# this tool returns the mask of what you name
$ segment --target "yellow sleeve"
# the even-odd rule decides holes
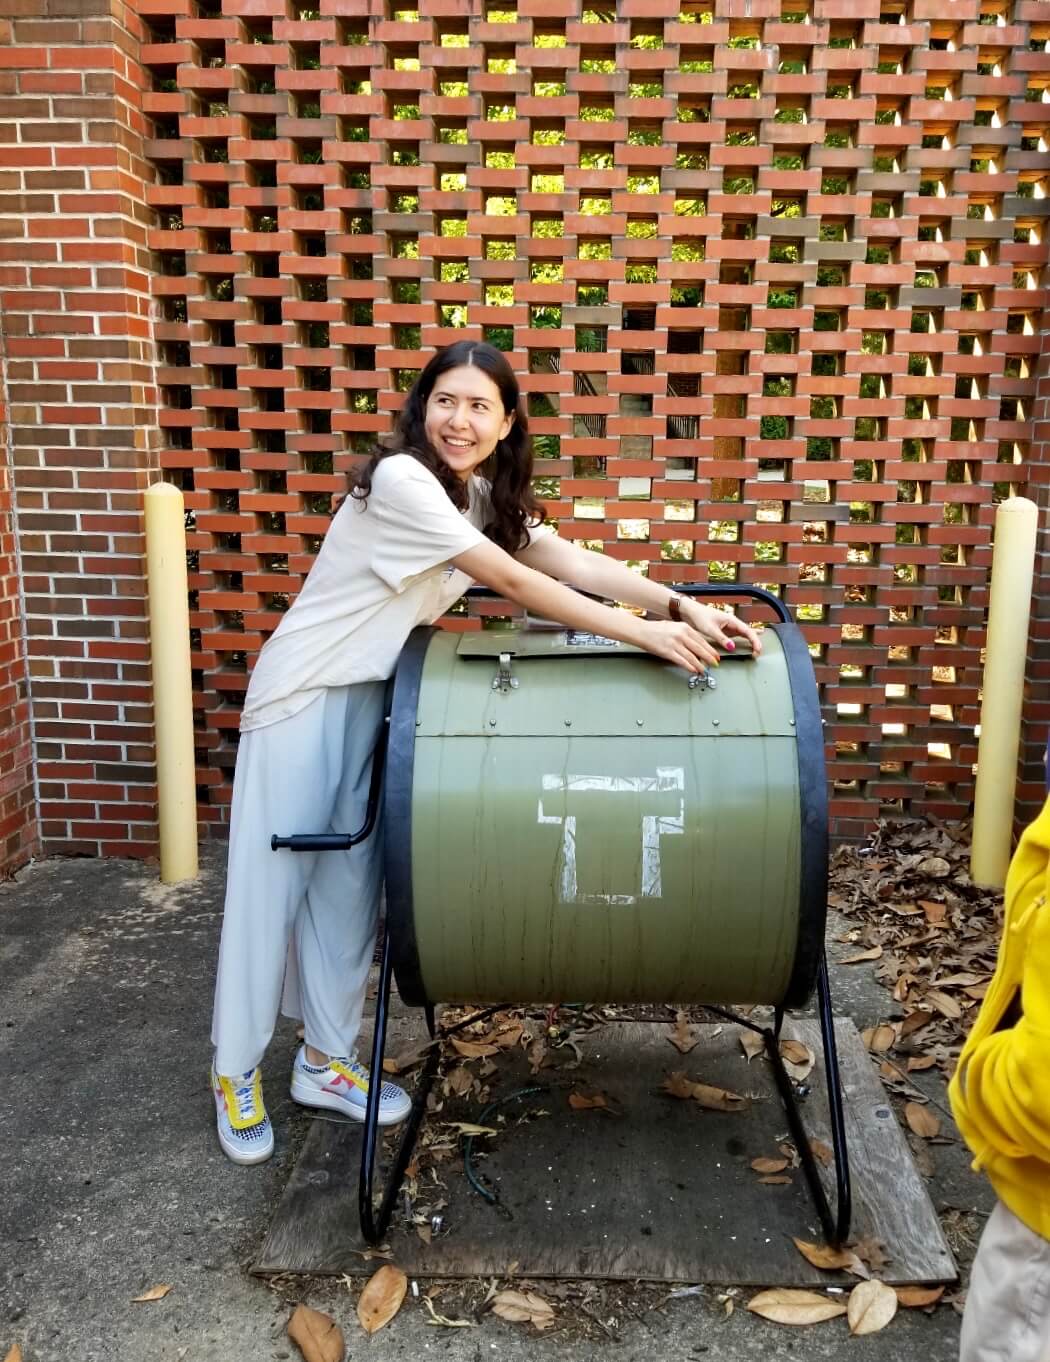
[[[975,1150],[981,1160],[991,1150],[1010,1158],[1035,1157],[1050,1163],[1050,905],[1043,899],[1033,910],[1034,918],[1026,934],[1021,991],[1022,1017],[1014,1027],[992,1033],[976,1044],[959,1073],[954,1097],[985,1142],[985,1150]]]

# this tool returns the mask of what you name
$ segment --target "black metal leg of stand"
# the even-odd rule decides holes
[[[377,996],[369,1089],[363,1135],[359,1191],[359,1213],[361,1229],[365,1242],[378,1244],[388,1228],[395,1201],[414,1147],[440,1057],[439,1047],[433,1045],[426,1059],[413,1100],[413,1105],[402,1132],[401,1139],[377,1215],[373,1204],[373,1179],[378,1140],[378,1120],[392,973],[390,937],[388,932],[384,938]],[[433,1008],[427,1008],[427,1022],[433,1037]]]
[[[817,979],[818,1008],[828,1094],[830,1122],[836,1175],[836,1209],[833,1215],[820,1178],[819,1172],[802,1119],[794,1086],[783,1064],[778,1045],[780,1014],[773,1030],[763,1030],[763,1037],[794,1140],[825,1235],[831,1244],[840,1246],[848,1237],[852,1214],[851,1187],[840,1078],[834,1030],[834,1018],[827,970],[826,957],[822,956]]]

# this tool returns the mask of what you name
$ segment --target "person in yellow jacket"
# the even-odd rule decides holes
[[[995,973],[971,1034],[965,1044],[949,1090],[957,1125],[975,1157],[973,1167],[985,1171],[999,1199],[981,1238],[972,1270],[962,1326],[960,1362],[1050,1362],[1050,903],[1050,799],[1037,819],[1025,830],[1010,866],[1005,889],[1005,922]]]

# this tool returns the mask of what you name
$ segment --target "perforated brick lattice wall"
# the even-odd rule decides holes
[[[251,661],[303,579],[354,458],[369,448],[432,348],[468,336],[508,350],[528,395],[540,491],[563,534],[630,561],[661,580],[757,583],[785,594],[811,641],[827,717],[836,833],[856,834],[881,811],[962,815],[970,798],[994,503],[1030,485],[1042,448],[1032,427],[1044,303],[1050,4],[1020,0],[631,0],[597,9],[580,0],[431,0],[410,11],[368,0],[222,0],[142,0],[151,186],[165,467],[192,507],[196,695],[206,816],[219,822],[229,798],[239,707]]]

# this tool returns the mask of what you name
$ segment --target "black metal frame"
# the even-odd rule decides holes
[[[773,1025],[766,1028],[728,1009],[709,1005],[707,1009],[761,1035],[811,1194],[827,1240],[837,1246],[848,1237],[852,1212],[852,1195],[830,985],[822,939],[826,899],[827,814],[825,786],[821,768],[822,726],[812,687],[800,684],[810,658],[782,600],[756,587],[685,584],[674,589],[683,594],[717,597],[745,595],[768,605],[789,628],[778,632],[785,649],[795,709],[800,785],[805,792],[800,883],[800,921],[820,924],[800,949],[784,1003],[775,1007]],[[426,999],[413,942],[402,939],[411,929],[411,868],[407,841],[399,875],[387,878],[388,914],[382,949],[371,1056],[371,1076],[365,1114],[359,1186],[359,1216],[362,1235],[369,1244],[379,1243],[387,1230],[439,1065],[441,1039],[500,1010],[491,1007],[437,1032],[434,1003]],[[379,1135],[378,1120],[395,948],[399,954],[398,985],[404,1001],[423,1006],[431,1042],[377,1211],[373,1190]],[[832,1212],[802,1118],[799,1090],[786,1070],[779,1047],[786,1006],[799,1004],[799,988],[808,992],[814,967],[836,1179],[836,1206]],[[403,677],[413,702],[392,704],[399,680],[388,689],[387,710],[374,754],[365,824],[354,834],[300,834],[271,837],[271,848],[298,852],[351,849],[372,834],[377,818],[389,742],[402,754],[411,754],[422,661],[433,630],[416,630],[406,648],[411,663]],[[411,762],[398,761],[386,791],[387,813],[404,818],[411,813]],[[416,970],[405,975],[406,961],[417,960]]]

